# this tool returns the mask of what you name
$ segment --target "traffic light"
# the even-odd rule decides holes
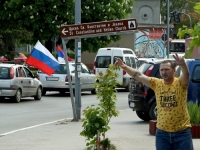
[[[181,17],[181,13],[175,10],[171,12],[172,20],[177,23],[182,23]]]

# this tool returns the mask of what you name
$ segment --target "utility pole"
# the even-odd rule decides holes
[[[169,58],[169,34],[170,36],[169,27],[169,19],[170,21],[169,12],[169,8],[170,10],[169,5],[169,0],[167,0],[167,58]]]
[[[79,37],[75,39],[75,101],[76,111],[77,119],[79,120],[81,117],[81,105],[82,107],[81,100],[81,85],[80,81],[81,75],[80,77],[81,71],[81,38]],[[81,0],[75,0],[75,24],[81,24]]]

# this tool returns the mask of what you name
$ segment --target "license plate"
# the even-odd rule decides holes
[[[59,77],[46,77],[46,80],[49,81],[58,81]]]
[[[130,102],[130,107],[133,108],[135,107],[135,104],[132,102]]]

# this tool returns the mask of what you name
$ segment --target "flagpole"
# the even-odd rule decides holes
[[[73,121],[77,121],[76,108],[74,101],[74,97],[73,93],[71,80],[70,75],[69,64],[68,59],[66,59],[65,60],[67,70],[67,74],[69,83],[69,87],[71,99],[71,101],[73,112]],[[63,48],[65,55],[66,56],[67,56],[66,58],[68,57],[67,52],[66,45],[68,43],[68,39],[66,43],[65,42],[63,38],[62,37],[62,42]]]

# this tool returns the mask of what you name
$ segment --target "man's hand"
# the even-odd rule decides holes
[[[176,53],[176,54],[173,55],[173,56],[175,60],[176,65],[180,65],[180,66],[185,64],[185,62],[184,58],[180,56]]]
[[[173,56],[175,60],[176,65],[180,65],[182,70],[182,73],[180,77],[181,81],[184,85],[188,85],[189,81],[189,71],[187,66],[183,57],[179,56],[177,55],[179,54],[177,54],[173,55]]]
[[[122,61],[120,58],[115,57],[116,60],[115,65],[119,65],[123,70],[126,66]]]

